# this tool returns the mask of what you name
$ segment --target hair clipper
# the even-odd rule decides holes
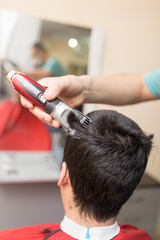
[[[76,139],[76,130],[71,128],[68,123],[67,119],[69,112],[73,112],[79,120],[81,125],[85,128],[87,128],[90,123],[92,123],[91,119],[87,116],[83,115],[82,113],[75,109],[71,108],[59,99],[57,98],[51,101],[47,101],[44,97],[43,95],[45,90],[46,89],[39,84],[25,75],[25,74],[11,70],[13,71],[8,72],[7,79],[12,86],[22,95],[26,98],[36,106],[40,108],[44,111],[52,116],[61,126],[67,133],[75,137]]]

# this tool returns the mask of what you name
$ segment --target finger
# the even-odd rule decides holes
[[[29,111],[33,114],[39,119],[44,122],[49,123],[51,124],[53,119],[52,118],[51,116],[40,109],[36,107],[32,108],[34,109],[29,109]]]
[[[52,121],[51,126],[56,127],[54,128],[59,128],[60,126],[60,125],[57,121],[53,120]]]
[[[55,120],[48,114],[39,109],[40,108],[34,107],[33,109],[29,109],[29,111],[33,114],[39,119],[45,123],[56,128],[59,128],[60,124],[59,126],[59,123]]]
[[[44,120],[43,122],[46,123],[46,124],[51,126],[55,128],[59,128],[60,126],[60,125],[57,121],[53,120],[50,122]]]
[[[60,77],[58,78],[45,78],[40,80],[39,83],[44,86],[47,87],[46,91],[44,93],[44,97],[48,100],[52,100],[58,96],[66,89],[67,89],[68,83],[67,79],[64,77]]]
[[[31,109],[35,108],[33,107],[35,106],[24,97],[21,95],[20,94],[20,99],[21,103],[23,106],[23,107]]]

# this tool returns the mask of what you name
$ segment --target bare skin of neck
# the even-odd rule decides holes
[[[97,220],[93,218],[80,213],[79,208],[75,205],[74,200],[74,195],[70,180],[67,166],[65,162],[63,162],[62,165],[60,176],[58,183],[58,185],[60,188],[62,201],[66,217],[67,217],[73,221],[74,222],[82,226],[87,228],[100,227],[105,227],[110,226],[114,224],[116,220],[116,216],[104,222],[100,222],[96,221]]]
[[[82,226],[87,228],[100,227],[105,227],[110,226],[114,224],[116,220],[116,217],[111,218],[108,220],[104,222],[98,222],[93,218],[87,217],[89,216],[84,216],[84,214],[81,214],[78,207],[75,206],[73,199],[73,194],[71,189],[65,189],[65,196],[68,196],[66,197],[65,198],[65,202],[64,199],[63,194],[61,190],[63,204],[64,206],[65,213],[66,217],[67,217],[76,223]]]

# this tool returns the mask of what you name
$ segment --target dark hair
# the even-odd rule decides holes
[[[74,203],[79,207],[80,212],[93,218],[100,222],[103,222],[112,217],[116,216],[122,206],[129,198],[140,181],[145,170],[152,145],[152,140],[153,135],[147,136],[136,123],[127,117],[115,111],[105,110],[90,112],[88,115],[92,120],[94,124],[90,124],[87,130],[82,127],[76,117],[72,114],[68,117],[68,121],[71,127],[76,129],[80,139],[76,139],[70,136],[67,137],[66,142],[63,161],[65,161],[68,167],[71,184],[74,195]]]
[[[42,43],[38,42],[36,43],[31,47],[34,48],[38,50],[40,50],[46,52],[46,50]]]

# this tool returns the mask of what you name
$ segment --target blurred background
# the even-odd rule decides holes
[[[0,210],[1,214],[0,223],[0,230],[4,229],[49,222],[60,222],[64,215],[59,191],[56,185],[59,171],[59,167],[63,154],[63,148],[65,137],[62,132],[56,132],[43,126],[22,110],[18,103],[17,97],[12,91],[5,78],[7,72],[14,67],[24,72],[32,72],[37,66],[31,55],[31,48],[37,42],[41,42],[48,53],[48,58],[53,58],[64,68],[64,74],[72,74],[81,75],[85,74],[100,75],[107,75],[119,73],[135,73],[142,74],[152,71],[160,66],[160,0],[154,0],[123,0],[119,1],[115,0],[88,1],[58,0],[38,1],[24,0],[0,1],[0,43],[1,75],[0,86],[1,112],[0,141],[1,146],[0,157]],[[133,224],[144,229],[151,234],[154,240],[160,239],[160,126],[160,100],[138,104],[132,106],[118,107],[88,104],[82,108],[85,113],[94,109],[115,109],[135,120],[146,132],[155,134],[154,148],[151,155],[146,172],[139,187],[129,201],[123,208],[119,217],[119,222]],[[43,130],[43,136],[39,136],[39,141],[32,150],[27,141],[35,136],[33,129],[34,124]],[[20,137],[13,132],[14,127],[25,127],[29,123],[23,142],[19,142]],[[6,127],[6,121],[12,117],[14,112],[16,113],[11,126],[9,121]],[[9,141],[18,143],[9,146]],[[43,139],[48,143],[45,147]],[[41,150],[41,144],[44,148],[42,154]],[[7,137],[5,133],[7,126]]]

